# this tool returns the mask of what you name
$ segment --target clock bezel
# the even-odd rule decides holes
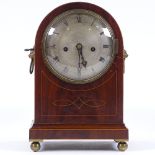
[[[56,17],[52,20],[50,22],[48,26],[47,26],[43,35],[42,44],[43,47],[42,52],[43,58],[45,63],[47,67],[50,71],[53,74],[58,78],[68,83],[75,84],[84,84],[92,82],[98,79],[106,73],[112,64],[114,60],[115,56],[117,52],[117,46],[118,43],[112,28],[110,25],[103,17],[96,13],[90,10],[82,9],[71,9],[64,12],[63,12]],[[46,38],[50,29],[56,23],[61,21],[59,20],[63,20],[63,17],[70,15],[72,15],[73,14],[79,14],[90,15],[97,19],[98,20],[103,24],[105,25],[109,32],[113,41],[112,46],[112,54],[110,60],[107,65],[103,68],[101,72],[97,74],[92,77],[84,79],[79,80],[70,78],[60,73],[56,70],[54,68],[50,62],[49,61],[46,54]]]

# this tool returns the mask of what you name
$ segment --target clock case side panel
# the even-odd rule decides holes
[[[72,9],[85,9],[96,12],[97,13],[106,19],[108,23],[112,26],[116,39],[117,37],[118,43],[118,52],[115,58],[114,63],[117,62],[117,64],[112,65],[116,68],[117,74],[116,78],[117,82],[117,102],[118,100],[117,108],[118,116],[117,114],[116,122],[123,125],[123,42],[121,33],[119,28],[116,22],[112,16],[104,10],[103,9],[92,4],[84,3],[76,2],[78,3],[72,3],[63,5],[57,8],[47,15],[41,23],[37,32],[35,44],[35,119],[34,123],[37,124],[42,124],[42,119],[41,112],[42,108],[41,101],[42,89],[41,91],[42,72],[43,72],[52,80],[56,83],[65,87],[68,87],[72,89],[74,86],[71,84],[65,83],[58,79],[53,75],[52,75],[45,65],[42,56],[42,40],[44,32],[46,28],[52,19],[63,12]],[[87,84],[83,87],[91,87],[91,86],[101,82],[109,73],[107,72],[103,78],[102,77],[95,82],[92,82],[92,84]],[[60,88],[55,88],[58,89]]]

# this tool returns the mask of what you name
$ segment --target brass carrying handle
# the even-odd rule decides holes
[[[29,70],[30,74],[32,74],[34,69],[34,60],[32,58],[31,61]]]
[[[24,49],[24,51],[30,51],[30,54],[28,55],[31,60],[29,71],[31,75],[32,74],[34,69],[34,65],[35,55],[34,48],[29,48],[31,49]]]

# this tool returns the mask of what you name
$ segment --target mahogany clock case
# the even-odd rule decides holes
[[[79,2],[65,4],[57,8],[52,11],[44,18],[39,27],[36,35],[35,46],[35,114],[34,123],[32,127],[29,132],[29,140],[38,139],[124,139],[128,140],[128,130],[125,126],[123,122],[123,67],[124,63],[123,56],[123,50],[124,50],[122,37],[121,32],[118,25],[112,16],[107,12],[103,9],[95,5],[87,3]],[[61,80],[51,73],[45,64],[43,59],[42,52],[42,43],[44,32],[48,25],[54,18],[62,13],[72,9],[83,9],[92,11],[98,14],[102,17],[109,23],[113,30],[118,43],[117,54],[111,66],[105,74],[97,80],[90,83],[82,84],[72,84]]]

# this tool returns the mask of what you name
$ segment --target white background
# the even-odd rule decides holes
[[[0,3],[0,154],[33,154],[29,148],[28,133],[33,116],[34,104],[34,75],[28,74],[30,61],[28,57],[29,52],[24,52],[24,48],[29,48],[33,47],[36,32],[39,25],[43,18],[52,10],[56,7],[70,1],[70,0],[24,0],[1,0]],[[155,15],[155,0],[88,0],[85,2],[90,2],[100,6],[109,12],[116,20],[119,25],[123,35],[125,48],[129,55],[126,61],[126,72],[124,76],[124,121],[129,130],[130,138],[128,150],[123,154],[135,154],[139,153],[152,155],[155,154],[155,68]],[[115,153],[120,154],[121,152],[114,151],[115,144],[114,142],[78,142],[56,143],[52,142],[46,144],[44,151],[38,153],[53,154],[77,154],[85,153],[94,154],[111,154]]]

